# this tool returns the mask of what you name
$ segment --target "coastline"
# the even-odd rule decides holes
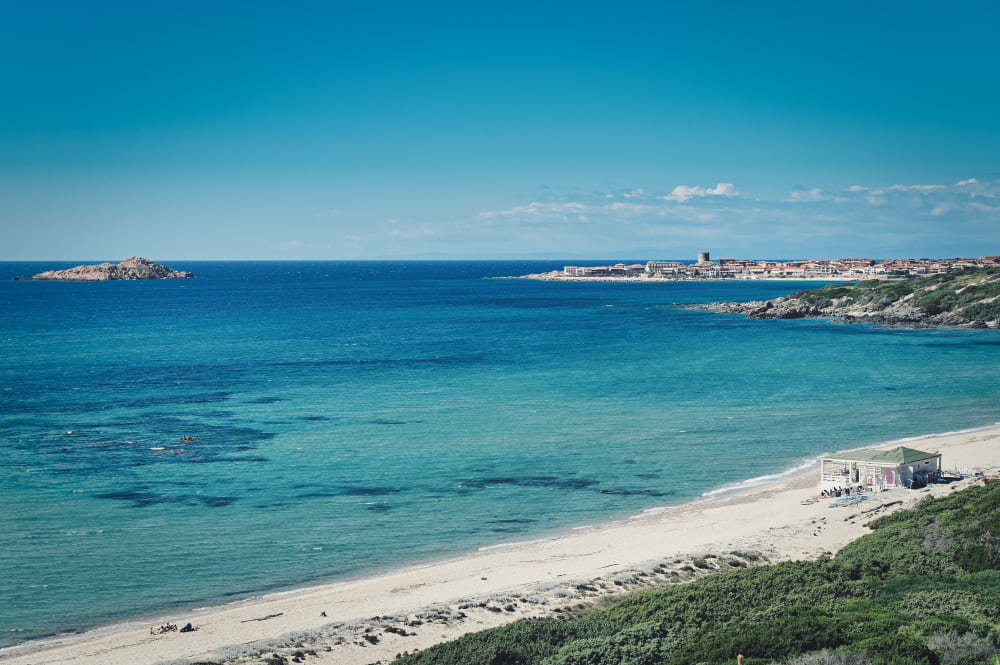
[[[187,659],[214,662],[254,662],[251,655],[265,650],[290,656],[296,649],[307,655],[305,662],[358,664],[391,661],[395,655],[519,618],[549,614],[557,608],[595,602],[597,598],[636,589],[681,582],[717,569],[793,559],[811,559],[836,551],[865,532],[864,523],[881,514],[909,506],[927,496],[949,493],[976,480],[933,486],[924,491],[896,490],[872,496],[860,515],[859,509],[832,510],[823,502],[803,507],[798,500],[815,493],[815,467],[808,463],[772,478],[752,479],[707,493],[697,500],[674,507],[656,508],[612,523],[580,527],[562,535],[523,542],[501,543],[450,559],[420,564],[375,576],[271,594],[229,605],[176,613],[160,619],[141,620],[17,645],[0,650],[0,661],[14,665],[159,663]],[[902,439],[869,447],[884,448],[904,444],[942,453],[945,469],[994,471],[1000,466],[1000,424],[981,428]],[[196,633],[151,635],[150,626],[168,621],[181,625],[190,621],[200,629]]]
[[[551,276],[543,274],[529,274],[531,275],[494,277],[488,279],[513,279],[558,282],[596,282],[662,284],[669,283],[731,282],[735,283],[750,282],[817,282],[832,283],[855,282],[862,278],[855,276],[841,276],[837,277],[821,276],[745,278],[711,278],[705,277],[677,279],[640,277],[601,277]],[[866,277],[866,279],[877,279],[877,277]]]

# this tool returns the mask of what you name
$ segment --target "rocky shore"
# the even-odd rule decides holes
[[[124,280],[190,278],[195,277],[191,272],[174,270],[141,257],[131,257],[118,264],[104,263],[93,265],[83,265],[63,270],[46,271],[30,277],[19,276],[13,279],[17,280],[80,281],[101,281]]]
[[[835,319],[845,323],[868,323],[914,327],[952,326],[974,328],[1000,328],[1000,269],[974,269],[926,277],[887,281],[866,281],[855,284],[836,284],[813,290],[799,292],[767,301],[721,302],[684,306],[694,309],[743,314],[748,318],[771,319],[792,319],[814,317]]]

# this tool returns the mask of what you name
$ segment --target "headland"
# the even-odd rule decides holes
[[[869,323],[918,327],[953,326],[975,328],[1000,328],[1000,268],[967,268],[959,271],[893,281],[866,280],[853,284],[839,284],[795,293],[766,301],[734,302],[716,302],[703,305],[688,305],[692,309],[703,309],[725,313],[741,313],[750,318],[771,319],[834,318],[846,323]]]

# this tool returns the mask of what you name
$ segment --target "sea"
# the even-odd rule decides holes
[[[562,268],[561,261],[163,262],[194,273],[195,279],[82,283],[14,281],[10,278],[75,264],[0,262],[0,645],[212,606],[273,592],[370,575],[654,512],[790,473],[828,452],[995,424],[1000,418],[1000,331],[842,325],[822,319],[760,320],[683,308],[680,303],[764,299],[819,285],[814,282],[553,282],[495,278]]]

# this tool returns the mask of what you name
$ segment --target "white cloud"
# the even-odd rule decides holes
[[[940,190],[946,189],[945,185],[894,185],[886,189],[889,191],[897,192],[902,191],[913,191],[925,193]]]
[[[425,224],[420,226],[406,229],[400,228],[394,228],[389,231],[388,235],[390,238],[408,240],[419,238],[433,237],[439,234],[440,230],[430,225]]]
[[[990,181],[981,181],[975,178],[956,182],[957,191],[971,198],[981,197],[994,198],[1000,197],[1000,180]]]
[[[331,249],[331,245],[323,243],[318,243],[304,242],[297,239],[293,239],[280,244],[273,248],[282,252],[306,251],[311,250],[327,250]]]
[[[801,187],[791,190],[786,198],[760,200],[727,182],[710,187],[682,185],[660,192],[631,188],[561,196],[549,189],[542,198],[506,209],[484,212],[460,228],[463,236],[498,247],[520,247],[522,252],[574,253],[585,255],[681,256],[708,243],[721,252],[743,256],[856,255],[892,256],[982,254],[995,253],[1000,247],[1000,209],[1000,181],[968,181],[947,185],[932,184],[854,185],[844,188]],[[439,241],[459,235],[459,228],[442,226]],[[947,232],[941,226],[948,219]]]
[[[823,200],[825,198],[821,188],[813,188],[806,190],[793,190],[790,194],[790,200],[794,202],[814,202]]]
[[[534,201],[526,205],[518,206],[506,210],[481,212],[480,217],[488,219],[501,218],[533,218],[537,219],[544,218],[565,217],[569,215],[581,215],[587,213],[588,205],[573,201],[561,202],[550,202]]]
[[[722,196],[730,198],[736,196],[737,192],[733,184],[729,183],[719,183],[713,188],[705,188],[697,186],[692,186],[680,185],[675,187],[669,195],[665,196],[665,200],[684,202],[694,198],[702,198],[714,196]]]
[[[970,202],[968,206],[972,209],[987,213],[996,213],[1000,212],[1000,207],[996,206],[992,206],[985,204],[977,202]]]

